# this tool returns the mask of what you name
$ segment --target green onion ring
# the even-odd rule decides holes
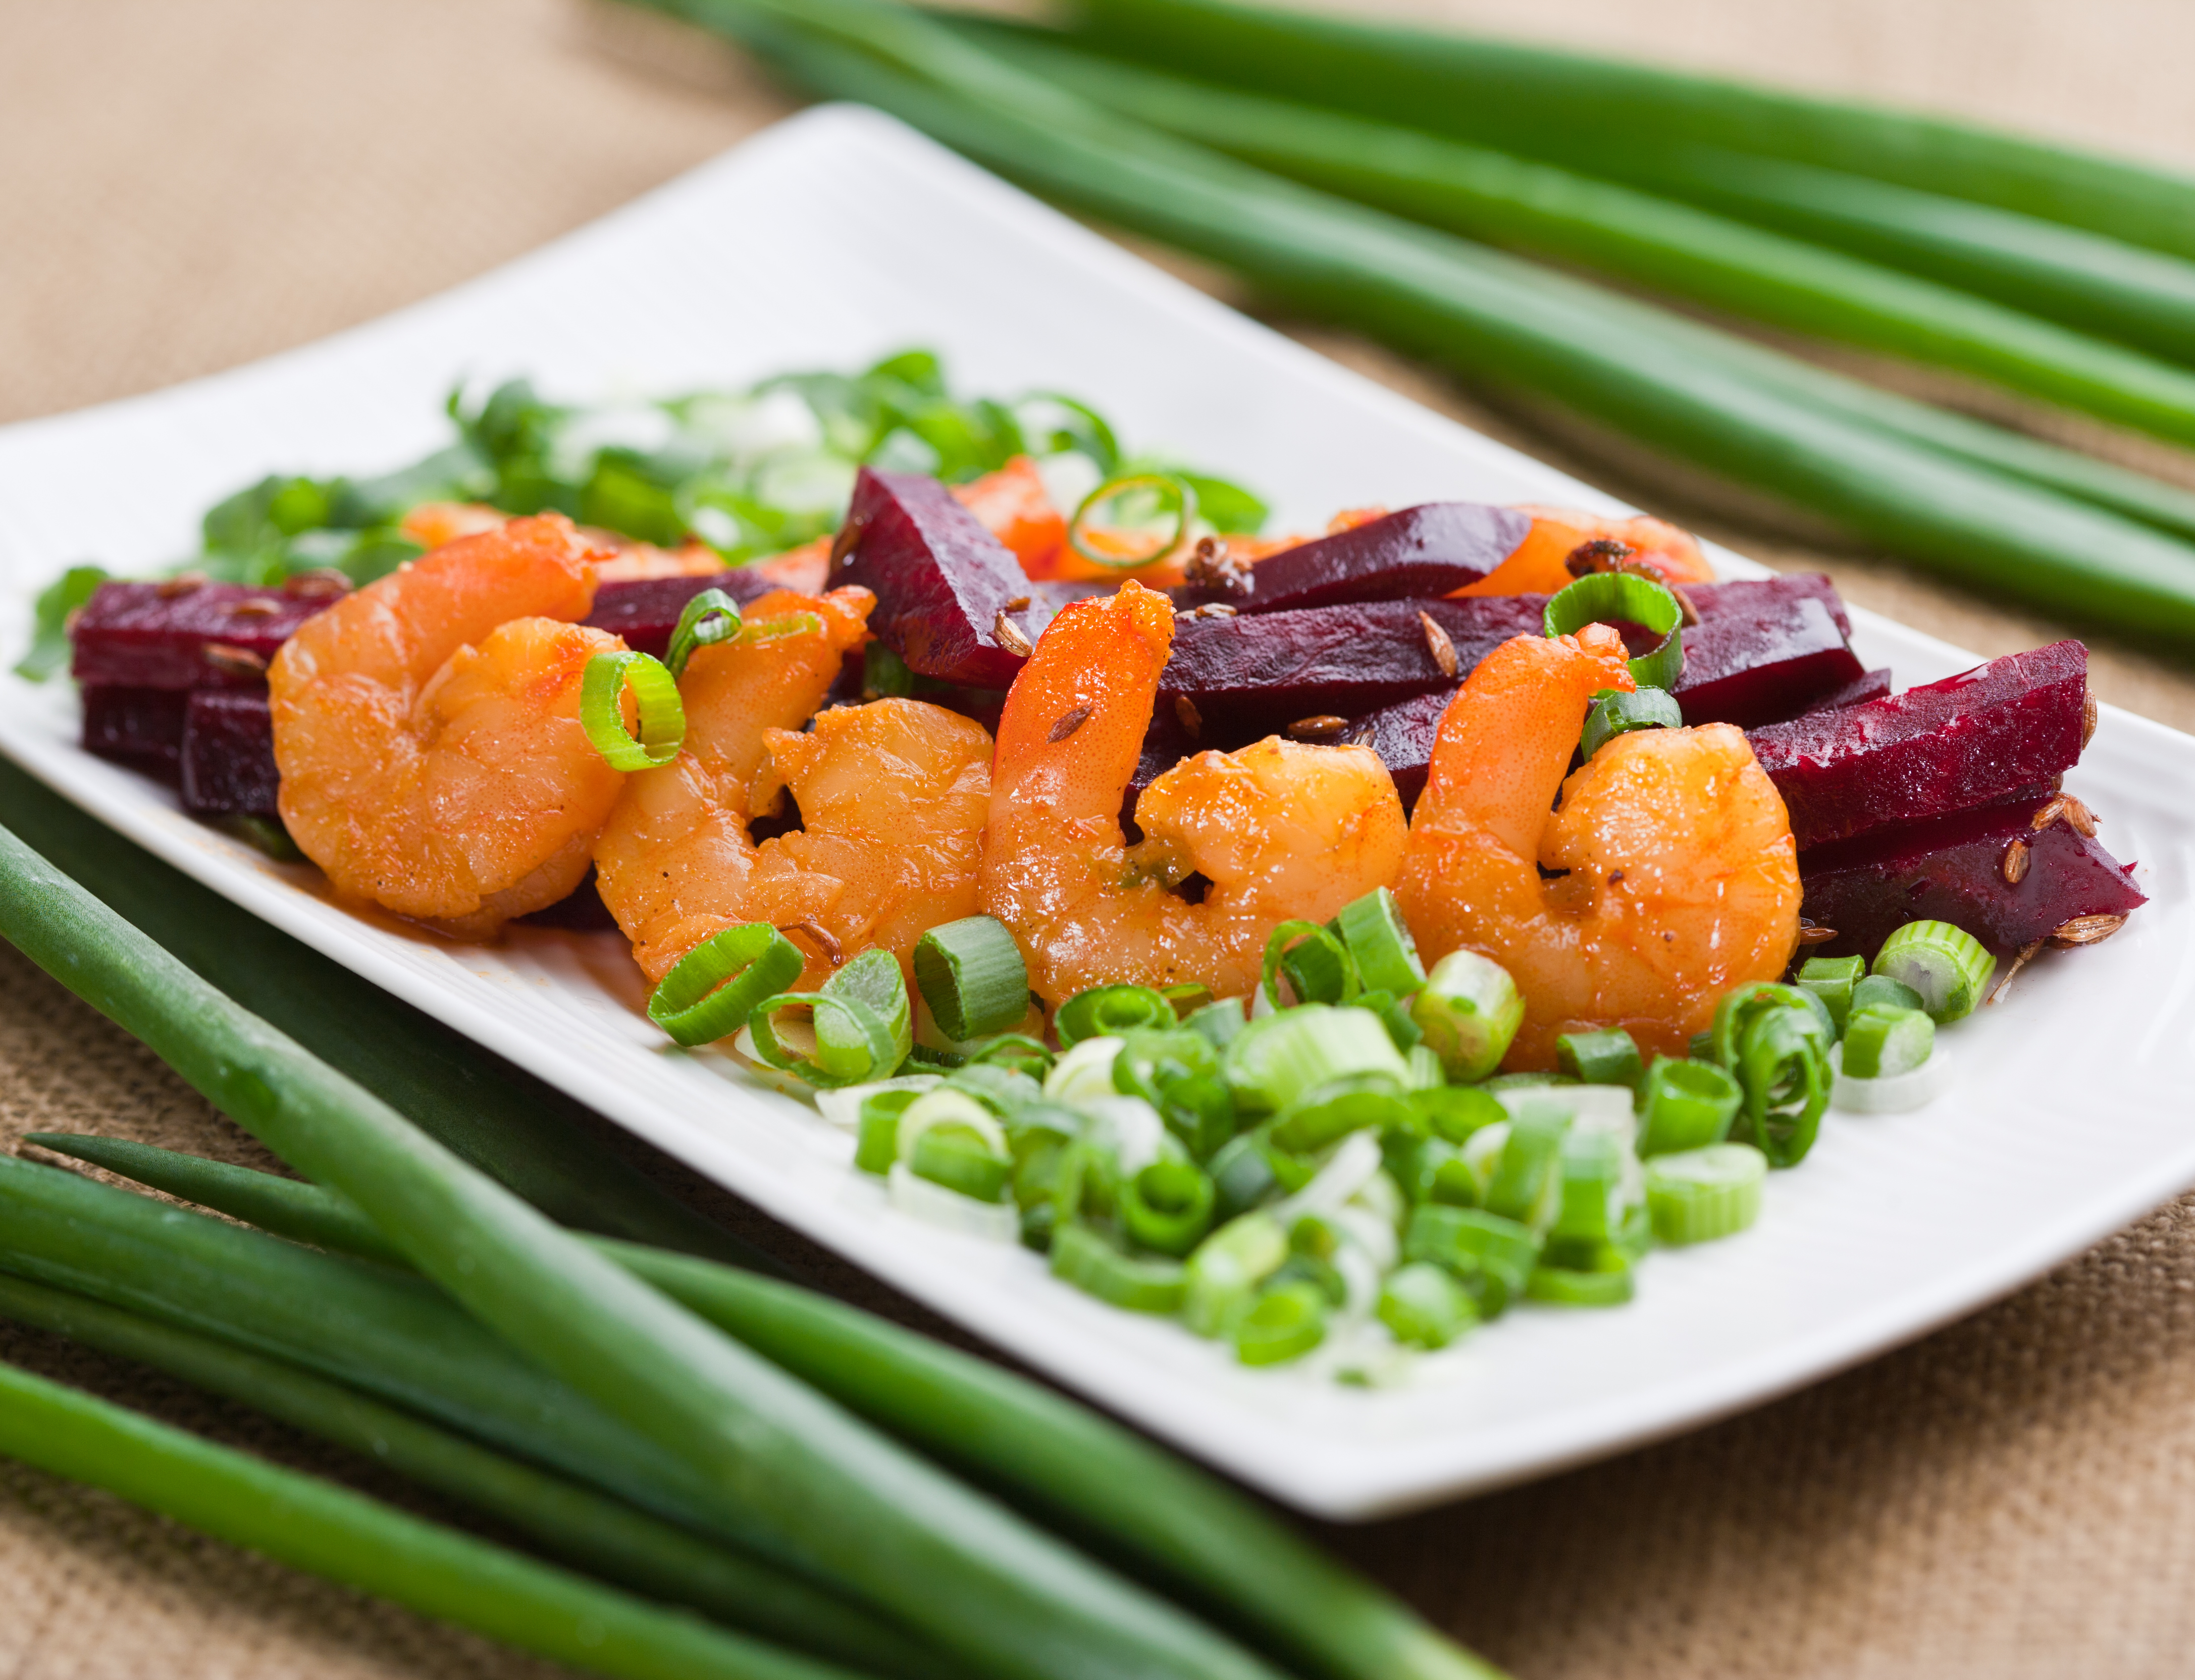
[[[675,760],[685,734],[685,716],[677,685],[666,667],[650,656],[630,649],[598,653],[590,659],[582,677],[579,719],[588,739],[612,768],[626,773],[665,766]],[[623,719],[622,693],[629,684],[637,704],[641,728],[637,740],[627,728]]]
[[[1063,1050],[1086,1038],[1115,1036],[1140,1028],[1172,1028],[1178,1023],[1173,1006],[1155,989],[1121,983],[1087,989],[1063,1001],[1054,1015],[1052,1026]]]
[[[1276,1008],[1281,1007],[1276,978],[1284,969],[1297,995],[1297,1003],[1348,1004],[1353,1002],[1363,988],[1357,963],[1343,940],[1324,925],[1301,919],[1281,923],[1269,937],[1262,966],[1260,988]]]
[[[1649,653],[1628,661],[1634,681],[1640,688],[1672,689],[1683,670],[1684,654],[1681,639],[1683,610],[1674,594],[1663,584],[1632,572],[1599,572],[1582,577],[1548,599],[1543,613],[1544,633],[1550,637],[1573,635],[1592,623],[1637,623],[1661,638]]]
[[[1080,503],[1068,529],[1069,544],[1084,559],[1111,571],[1133,572],[1156,563],[1178,547],[1189,532],[1196,515],[1196,497],[1192,486],[1171,473],[1136,473],[1109,480],[1098,486]],[[1101,503],[1134,489],[1157,492],[1163,511],[1174,518],[1173,530],[1151,553],[1140,558],[1126,558],[1096,550],[1084,540],[1084,526],[1092,509]]]
[[[1745,1026],[1733,1069],[1744,1096],[1740,1119],[1749,1135],[1743,1139],[1760,1149],[1772,1167],[1785,1168],[1796,1165],[1812,1148],[1833,1086],[1825,1041],[1818,1034],[1806,1010],[1779,1005],[1755,1016]]]
[[[739,1031],[758,1001],[798,978],[806,961],[798,948],[766,922],[726,928],[688,952],[664,976],[649,997],[646,1010],[649,1020],[680,1044],[688,1046],[713,1042]]]
[[[818,1087],[833,1089],[890,1077],[899,1060],[892,1032],[879,1013],[857,998],[819,992],[782,993],[764,998],[754,1006],[747,1022],[758,1057],[769,1066]],[[813,1060],[787,1048],[776,1038],[771,1017],[790,1007],[809,1007],[816,1031],[817,1053]]]
[[[1680,707],[1666,689],[1657,687],[1643,687],[1633,693],[1607,689],[1597,692],[1581,731],[1580,751],[1587,760],[1616,734],[1651,728],[1679,728],[1684,723]]]
[[[1426,983],[1426,974],[1411,935],[1391,890],[1381,886],[1345,906],[1328,925],[1339,936],[1357,969],[1360,981],[1366,989],[1385,991],[1398,999],[1411,996]]]
[[[744,627],[739,604],[723,590],[712,588],[698,592],[683,608],[668,644],[665,664],[674,681],[682,677],[691,655],[701,647],[713,645],[739,636]]]

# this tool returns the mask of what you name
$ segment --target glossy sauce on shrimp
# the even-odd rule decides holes
[[[1074,601],[1048,625],[1005,702],[994,760],[980,906],[1012,931],[1028,962],[1033,987],[1051,1004],[1098,983],[1201,984],[1218,996],[1247,995],[1256,983],[1270,929],[1290,918],[1325,918],[1367,890],[1391,882],[1401,863],[1406,823],[1387,769],[1367,748],[1305,746],[1274,737],[1235,753],[1197,753],[1161,776],[1142,794],[1134,815],[1147,838],[1130,848],[1117,821],[1172,643],[1173,613],[1169,598],[1129,581],[1115,595]],[[1170,889],[1194,872],[1211,882],[1201,903],[1192,904]]]
[[[590,550],[559,515],[522,519],[448,544],[349,595],[308,621],[279,650],[268,674],[282,820],[337,891],[464,936],[487,937],[506,920],[562,900],[584,877],[596,835],[624,781],[589,742],[578,720],[581,674],[595,653],[623,647],[617,637],[572,623],[589,612],[596,587]]]
[[[652,981],[696,945],[724,927],[762,920],[785,929],[809,955],[802,987],[819,987],[839,959],[874,946],[891,950],[905,967],[921,932],[973,912],[982,821],[988,804],[990,737],[979,723],[924,703],[897,699],[817,713],[849,651],[861,645],[873,596],[851,587],[819,597],[775,592],[745,609],[750,626],[804,617],[809,624],[791,634],[738,638],[695,651],[681,681],[688,734],[674,763],[633,774],[596,847],[599,890]],[[789,788],[804,828],[756,843],[749,824],[775,812]]]
[[[1564,776],[1594,692],[1633,688],[1619,636],[1608,626],[1590,625],[1575,639],[1518,636],[1496,648],[1475,670],[1443,715],[1397,894],[1426,962],[1467,946],[1508,968],[1527,1000],[1527,1014],[1505,1065],[1515,1069],[1552,1068],[1558,1034],[1620,1025],[1647,1051],[1681,1056],[1729,987],[1781,976],[1796,946],[1801,894],[1791,831],[1782,801],[1740,732],[1729,725],[1637,731],[1612,737],[1576,774]]]

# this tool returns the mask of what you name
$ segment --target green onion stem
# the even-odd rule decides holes
[[[799,978],[806,961],[800,949],[768,923],[727,927],[700,942],[673,964],[650,993],[647,1005],[648,1017],[678,1044],[690,1046],[711,1043],[737,1033],[762,1000]]]
[[[595,1673],[639,1680],[850,1680],[850,1674],[762,1644],[407,1514],[331,1484],[247,1456],[9,1366],[0,1366],[0,1453],[54,1473],[101,1488],[210,1535],[509,1644]]]
[[[1985,996],[1996,964],[1996,957],[1966,930],[1946,922],[1922,920],[1903,924],[1885,941],[1871,964],[1871,975],[1895,980],[1912,988],[1920,997],[1921,1005],[1938,1025],[1955,1021],[1971,1013]]]
[[[1243,270],[1297,303],[1329,310],[1472,372],[1535,389],[1674,455],[1784,498],[1936,568],[2138,634],[2182,640],[2195,633],[2195,552],[2152,530],[1841,417],[1742,374],[1722,354],[1725,336],[1507,256],[1314,193],[1104,113],[982,51],[909,9],[861,0],[662,0],[660,7],[748,40],[814,87],[877,103],[995,166],[1082,209]]]
[[[1681,638],[1683,612],[1673,592],[1656,580],[1633,573],[1606,572],[1584,575],[1549,598],[1543,612],[1543,630],[1548,637],[1573,635],[1592,623],[1637,623],[1660,639],[1648,653],[1628,661],[1633,677],[1639,687],[1672,690],[1683,672],[1684,652]]]
[[[1648,687],[1628,693],[1613,689],[1596,692],[1581,734],[1580,752],[1589,759],[1616,735],[1651,728],[1680,728],[1684,722],[1681,706],[1665,688]]]
[[[912,959],[916,984],[939,1027],[948,1038],[959,1043],[1017,1027],[1028,1013],[1029,985],[1026,963],[1012,936],[996,918],[977,915],[931,928],[917,941]]]
[[[510,1344],[601,1406],[680,1466],[694,1499],[774,1536],[806,1572],[846,1583],[979,1666],[1005,1676],[1265,1675],[1263,1665],[905,1453],[802,1384],[717,1332],[462,1165],[376,1099],[227,999],[0,830],[0,935],[148,1045],[196,1088],[304,1173],[344,1193],[421,1269]],[[904,1548],[919,1549],[923,1568],[901,1568]]]
[[[18,1278],[0,1275],[0,1315],[144,1364],[243,1403],[485,1511],[517,1528],[570,1564],[648,1596],[692,1607],[719,1620],[881,1675],[942,1677],[952,1670],[907,1631],[746,1555],[711,1545],[688,1532],[324,1379],[217,1340]]]
[[[589,661],[583,676],[579,718],[590,742],[613,768],[631,773],[667,765],[676,759],[686,730],[683,704],[672,674],[652,656],[630,650],[596,653]],[[624,694],[629,688],[635,700],[640,725],[637,737],[625,726],[622,708]]]

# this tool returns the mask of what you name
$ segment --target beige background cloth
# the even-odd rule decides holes
[[[2179,1202],[1970,1321],[1783,1401],[1666,1444],[1495,1496],[1325,1537],[1519,1676],[2166,1677],[2195,1667],[2195,1204]],[[557,0],[0,0],[0,422],[58,411],[213,371],[375,316],[513,257],[710,156],[792,107],[727,55]],[[1396,0],[1391,9],[1979,115],[2195,167],[2195,103],[2186,89],[2195,14],[2181,0]],[[0,1675],[16,1680],[520,1676],[541,1666],[216,1544],[40,1474],[0,1464]],[[2060,634],[1640,461],[1630,452],[1327,331],[1296,327],[1321,348],[1775,564],[1826,566],[1852,597],[1989,654]],[[141,1050],[0,948],[0,1130],[94,1129],[262,1165],[265,1159]],[[434,1511],[435,1505],[244,1410],[43,1338],[0,1332],[4,1355],[192,1426]],[[2195,681],[2155,656],[2097,643],[2096,686],[2107,699],[2195,728]],[[2015,415],[2044,431],[2074,432],[2192,483],[2188,460],[2060,420]],[[770,1240],[850,1294],[914,1317],[876,1286],[780,1232]],[[1995,396],[1892,370],[1889,376],[1990,413],[2013,412]],[[756,1232],[763,1223],[659,1159],[665,1180]]]

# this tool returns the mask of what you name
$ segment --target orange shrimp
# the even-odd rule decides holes
[[[1553,1067],[1558,1034],[1621,1025],[1647,1051],[1681,1056],[1729,987],[1781,976],[1796,946],[1801,892],[1785,807],[1738,729],[1722,724],[1620,734],[1564,780],[1593,692],[1633,688],[1620,638],[1610,626],[1590,625],[1575,639],[1519,636],[1497,647],[1473,671],[1442,718],[1425,791],[1414,814],[1397,897],[1426,962],[1468,946],[1506,966],[1526,998],[1526,1016],[1505,1065],[1515,1070]]]
[[[1131,580],[1115,595],[1073,602],[1050,624],[1007,697],[997,744],[982,870],[982,908],[1012,931],[1029,964],[1033,987],[1051,1004],[1097,983],[1200,984],[1220,997],[1247,994],[1256,983],[1270,930],[1289,918],[1326,918],[1361,894],[1394,879],[1407,832],[1399,800],[1384,765],[1366,748],[1307,746],[1273,737],[1236,753],[1198,753],[1161,776],[1142,794],[1134,815],[1147,837],[1132,849],[1125,843],[1117,815],[1141,747],[1172,636],[1172,602]],[[1201,903],[1191,904],[1169,889],[1194,872],[1212,883]]]
[[[839,959],[873,945],[891,950],[905,968],[916,940],[932,925],[974,913],[975,879],[988,791],[989,734],[977,723],[924,703],[894,699],[815,715],[811,733],[797,733],[821,704],[847,652],[860,644],[874,598],[865,589],[844,588],[819,598],[775,592],[745,610],[751,624],[805,613],[815,627],[778,637],[735,640],[697,650],[681,680],[688,731],[675,762],[632,775],[596,848],[599,889],[652,981],[701,941],[727,926],[764,919],[787,929],[810,955],[804,986],[819,986]],[[799,806],[805,829],[755,843],[749,822],[774,810],[787,786]]]
[[[1492,573],[1455,593],[1460,596],[1505,595],[1528,593],[1555,593],[1575,580],[1565,563],[1579,546],[1591,540],[1614,540],[1633,550],[1632,563],[1649,570],[1668,584],[1711,583],[1714,576],[1694,537],[1675,526],[1646,515],[1621,518],[1569,510],[1527,506],[1518,509],[1532,516],[1533,525],[1524,541]]]
[[[578,719],[581,674],[595,653],[623,647],[616,637],[571,623],[590,611],[595,586],[591,555],[567,521],[555,515],[516,521],[450,544],[350,595],[307,622],[279,650],[268,672],[281,818],[301,849],[323,869],[337,891],[465,936],[487,937],[505,920],[561,900],[584,876],[593,841],[624,780],[589,743]]]

